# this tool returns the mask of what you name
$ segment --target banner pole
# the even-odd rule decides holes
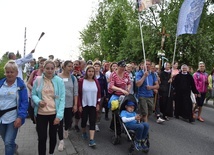
[[[177,39],[178,36],[176,35],[175,43],[174,48],[173,58],[172,65],[174,64],[175,58],[176,49]],[[170,97],[171,90],[172,84],[173,83],[170,83],[169,90],[168,97]],[[171,77],[172,79],[172,75],[171,73]]]
[[[144,66],[146,72],[147,71],[146,62],[145,50],[144,46],[144,42],[142,28],[140,16],[140,13],[138,12],[139,23],[140,27],[141,37],[142,46],[143,52]],[[149,85],[148,77],[146,77],[147,85]]]

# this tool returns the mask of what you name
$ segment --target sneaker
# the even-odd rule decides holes
[[[88,137],[88,136],[86,132],[82,134],[82,137],[85,141]]]
[[[90,140],[89,143],[90,148],[91,147],[96,146],[95,140]]]
[[[146,146],[146,141],[143,141],[141,145],[143,151],[148,151],[149,149],[147,145]]]
[[[166,121],[164,120],[163,119],[159,117],[156,121],[159,125],[160,124]]]
[[[74,127],[77,133],[78,132],[80,131],[80,130],[78,126],[79,125],[75,125]]]
[[[138,151],[142,150],[142,147],[140,142],[137,142],[135,139],[134,144],[137,151]]]
[[[64,141],[62,140],[60,140],[58,148],[58,151],[63,151],[64,147]]]
[[[205,122],[203,121],[205,120],[200,117],[198,117],[198,120],[201,122]]]
[[[99,132],[100,130],[98,125],[96,123],[95,128],[96,132]]]
[[[64,130],[64,135],[63,135],[66,140],[68,137],[68,130]]]

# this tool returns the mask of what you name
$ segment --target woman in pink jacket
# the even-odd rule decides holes
[[[204,119],[201,117],[202,107],[203,106],[207,91],[208,83],[208,75],[205,71],[205,63],[203,62],[199,62],[199,67],[198,71],[194,73],[193,77],[195,82],[196,89],[198,90],[199,94],[197,97],[196,102],[197,100],[197,104],[194,109],[193,114],[198,107],[198,118],[197,118],[200,122],[204,122]]]

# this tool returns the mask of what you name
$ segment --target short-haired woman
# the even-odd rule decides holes
[[[5,64],[4,69],[5,75],[6,77],[0,80],[0,134],[4,142],[5,146],[5,155],[12,155],[16,152],[18,147],[15,143],[16,135],[17,137],[17,132],[19,127],[24,124],[26,116],[27,116],[28,102],[28,97],[27,90],[26,86],[21,78],[17,77],[18,73],[18,67],[14,60],[10,60]]]

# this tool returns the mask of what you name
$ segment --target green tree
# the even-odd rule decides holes
[[[98,58],[101,60],[104,59],[111,61],[128,58],[129,61],[134,61],[139,62],[143,59],[141,38],[139,25],[138,14],[135,7],[136,4],[126,0],[105,0],[99,4],[96,16],[90,21],[88,25],[81,33],[82,44],[81,49],[84,60]],[[146,58],[148,58],[155,62],[158,62],[157,52],[161,47],[161,36],[160,34],[163,27],[165,27],[167,32],[170,36],[166,38],[164,48],[166,55],[170,62],[172,61],[176,35],[176,30],[179,11],[183,1],[174,0],[170,1],[163,1],[160,5],[156,5],[142,12],[140,15],[142,26],[143,36],[146,54]],[[214,26],[213,28],[214,20],[214,11],[209,8],[213,8],[213,0],[206,0],[197,34],[193,35],[184,34],[178,37],[175,59],[180,63],[186,63],[196,68],[199,61],[204,61],[209,69],[213,67],[214,49],[213,41],[214,43]]]

